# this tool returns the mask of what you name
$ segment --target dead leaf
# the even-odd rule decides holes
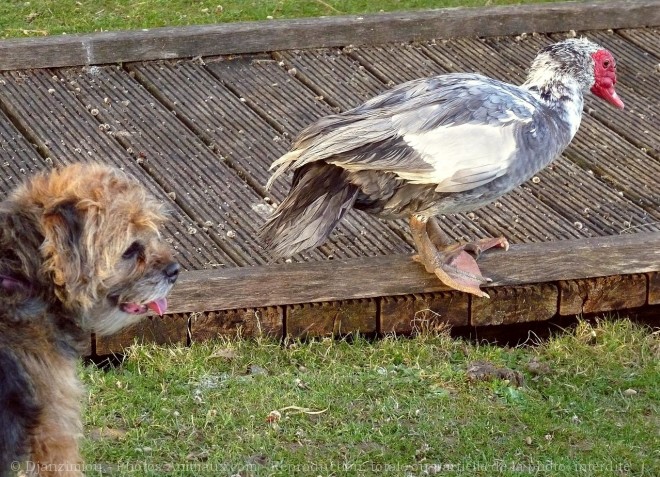
[[[274,423],[280,420],[282,416],[280,412],[276,410],[272,410],[268,415],[266,419],[266,422],[270,423]]]
[[[94,428],[89,431],[88,435],[91,440],[97,441],[106,439],[109,440],[121,440],[127,435],[127,431],[122,429],[108,428],[103,427],[101,428]]]
[[[534,357],[526,366],[526,370],[532,374],[536,376],[551,374],[552,370],[549,364],[539,361],[537,357]]]
[[[207,359],[218,359],[233,360],[238,356],[235,350],[228,348],[223,348],[216,350],[210,355],[209,355]]]
[[[251,365],[248,367],[247,374],[250,375],[268,375],[268,371],[264,368],[261,367],[257,365]]]

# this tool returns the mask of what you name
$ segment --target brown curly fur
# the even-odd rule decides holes
[[[36,176],[15,190],[0,206],[0,476],[11,475],[14,462],[23,460],[23,468],[33,475],[81,476],[82,462],[78,449],[78,439],[82,432],[80,409],[82,390],[76,375],[76,362],[86,346],[90,332],[110,334],[139,319],[147,310],[146,304],[165,298],[177,277],[179,268],[158,231],[165,220],[164,207],[122,171],[99,164],[75,164]]]

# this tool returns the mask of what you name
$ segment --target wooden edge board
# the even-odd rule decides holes
[[[475,8],[450,8],[433,10],[315,18],[231,23],[185,27],[172,27],[75,35],[61,35],[42,38],[12,39],[0,41],[0,70],[74,66],[188,57],[252,53],[280,50],[374,44],[471,36],[499,36],[519,34],[525,32],[554,32],[558,31],[633,28],[660,25],[660,0],[625,0],[599,1],[546,3]]]
[[[182,273],[169,298],[169,313],[179,313],[260,307],[403,295],[450,290],[433,275],[427,274],[419,264],[413,262],[409,256],[393,255],[366,258],[238,268],[220,270],[196,271]],[[628,274],[660,272],[660,232],[653,232],[594,238],[514,245],[507,251],[490,251],[482,255],[479,261],[483,274],[494,281],[488,287],[524,285]]]
[[[641,309],[654,306],[650,296],[647,303],[647,280],[652,283],[660,274],[655,272],[648,274],[619,275],[552,283],[490,288],[491,299],[478,299],[457,291],[430,293],[270,307],[227,310],[184,314],[175,314],[143,320],[109,337],[93,337],[84,355],[96,357],[118,353],[134,343],[179,344],[208,341],[220,337],[237,337],[248,338],[269,337],[274,339],[340,336],[355,333],[370,335],[412,335],[434,330],[445,330],[449,327],[477,327],[482,330],[503,325],[541,322],[563,316]],[[568,292],[568,301],[562,305],[564,292]]]

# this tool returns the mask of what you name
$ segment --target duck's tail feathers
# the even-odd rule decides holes
[[[261,229],[260,238],[272,251],[273,255],[280,257],[287,257],[322,244],[345,214],[352,208],[358,193],[358,188],[346,180],[345,171],[339,167],[323,163],[314,163],[297,170],[291,192],[279,206]]]
[[[276,169],[275,171],[269,179],[266,184],[266,189],[269,190],[273,183],[277,178],[288,170],[292,164],[297,160],[300,155],[302,151],[300,150],[292,150],[282,156],[271,164],[269,170]]]

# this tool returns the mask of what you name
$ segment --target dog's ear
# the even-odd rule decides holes
[[[78,210],[74,202],[63,202],[44,212],[43,221],[44,241],[41,249],[45,259],[44,265],[47,273],[49,273],[53,282],[56,286],[58,295],[65,294],[59,297],[69,302],[85,296],[87,290],[76,288],[84,288],[88,284],[92,271],[87,269],[90,262],[86,256],[86,248],[82,242],[82,235],[84,230],[85,212]]]

